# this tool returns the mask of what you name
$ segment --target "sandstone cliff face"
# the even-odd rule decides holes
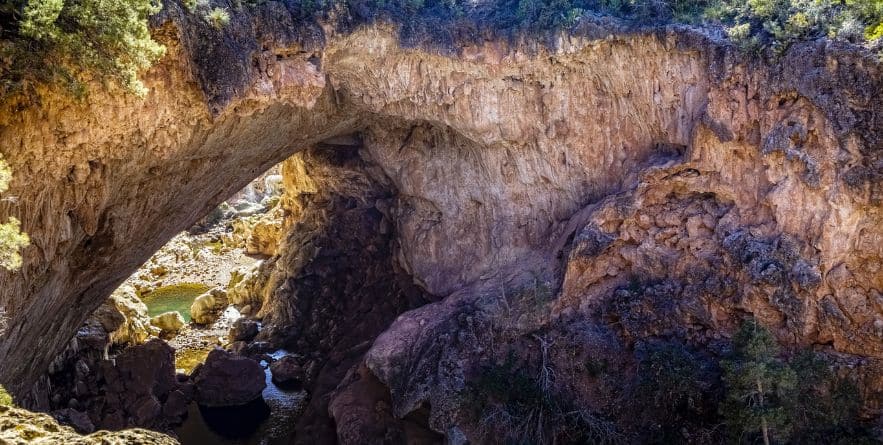
[[[626,348],[638,338],[673,336],[702,345],[729,333],[740,315],[750,312],[774,328],[781,340],[794,344],[830,344],[835,351],[875,360],[882,359],[883,292],[880,166],[883,88],[879,61],[826,41],[797,45],[775,66],[741,59],[733,48],[684,27],[630,32],[588,21],[576,36],[560,38],[555,52],[496,40],[464,48],[456,58],[400,46],[392,29],[375,25],[342,36],[326,29],[321,47],[298,23],[271,5],[237,21],[223,34],[183,19],[168,18],[156,31],[169,47],[169,56],[145,78],[151,92],[145,100],[96,93],[81,105],[49,93],[41,106],[2,115],[0,137],[16,174],[11,193],[19,200],[0,204],[3,214],[18,215],[33,241],[20,274],[3,274],[0,302],[10,320],[0,343],[0,381],[21,395],[81,323],[126,276],[164,242],[271,165],[308,147],[315,161],[303,180],[321,200],[309,211],[329,214],[307,218],[308,226],[294,224],[264,290],[263,314],[281,339],[296,344],[306,333],[285,331],[296,322],[306,331],[340,319],[315,305],[321,294],[298,290],[321,255],[302,251],[303,240],[335,249],[352,236],[380,252],[369,264],[407,277],[420,286],[421,300],[440,300],[393,318],[410,305],[394,303],[373,321],[393,323],[371,344],[384,325],[365,327],[366,366],[391,392],[392,411],[399,417],[431,405],[430,425],[437,431],[463,435],[457,407],[443,395],[460,385],[495,335],[477,335],[500,316],[506,291],[546,282],[551,298],[539,312],[522,306],[512,318],[509,341],[542,328],[572,323],[609,321],[595,336]],[[632,281],[659,290],[625,294]],[[363,241],[386,224],[389,231]]]

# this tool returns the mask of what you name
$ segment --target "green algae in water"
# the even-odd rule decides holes
[[[185,348],[176,351],[176,369],[182,369],[185,373],[190,374],[197,365],[204,363],[209,353],[214,348],[194,349]]]
[[[172,285],[163,286],[156,289],[143,297],[142,300],[148,307],[148,312],[151,317],[170,311],[178,311],[188,324],[191,320],[190,307],[196,297],[208,291],[209,287],[200,283],[180,283]]]

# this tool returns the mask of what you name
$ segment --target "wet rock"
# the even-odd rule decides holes
[[[287,355],[270,364],[270,370],[272,374],[272,379],[276,384],[291,385],[302,384],[305,379],[305,375],[303,367],[301,363],[302,358],[294,355]]]
[[[151,318],[151,324],[161,330],[161,335],[165,336],[175,334],[181,330],[185,326],[185,322],[181,314],[176,311],[170,311]]]
[[[260,398],[263,390],[266,386],[264,369],[256,361],[246,357],[234,355],[221,349],[216,349],[210,352],[204,364],[193,371],[193,376],[196,392],[196,401],[202,405],[213,407],[243,405]]]
[[[235,321],[230,329],[229,338],[231,342],[244,341],[249,341],[255,338],[259,331],[259,326],[258,322],[243,317]]]
[[[95,427],[92,422],[87,413],[68,408],[52,412],[53,417],[60,422],[73,427],[78,432],[84,434],[88,434],[95,431]]]

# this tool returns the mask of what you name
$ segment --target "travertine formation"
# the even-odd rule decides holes
[[[0,203],[1,213],[18,216],[33,240],[20,273],[3,273],[0,302],[10,320],[0,343],[0,381],[21,395],[92,310],[151,252],[271,165],[301,151],[283,170],[290,227],[277,256],[265,262],[248,295],[261,307],[266,340],[316,351],[317,392],[335,391],[335,403],[314,400],[309,416],[344,415],[339,406],[357,404],[355,394],[381,394],[376,385],[388,387],[389,419],[421,415],[433,431],[410,432],[421,437],[478,438],[483,432],[450,395],[461,392],[480,363],[504,357],[497,340],[538,352],[565,373],[564,353],[551,345],[573,344],[581,355],[621,356],[646,339],[675,339],[712,352],[746,314],[755,315],[787,345],[824,345],[860,372],[868,416],[879,412],[883,351],[883,227],[880,155],[883,150],[883,67],[863,52],[823,40],[796,45],[775,64],[743,59],[733,47],[686,27],[631,31],[589,17],[572,36],[559,36],[555,51],[500,39],[463,47],[457,56],[401,47],[392,28],[378,25],[341,35],[326,29],[322,46],[296,34],[297,25],[270,4],[266,13],[241,18],[221,32],[169,15],[156,31],[170,49],[168,57],[145,77],[151,93],[143,100],[112,94],[94,94],[83,104],[48,93],[42,105],[0,115],[0,140],[16,174],[12,190],[19,200]],[[349,419],[338,440],[353,440],[360,426]],[[406,431],[391,423],[387,434]]]

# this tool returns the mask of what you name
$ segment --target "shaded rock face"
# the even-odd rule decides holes
[[[273,364],[274,377],[290,369],[313,395],[304,415],[297,421],[298,440],[334,441],[334,425],[328,417],[327,396],[353,366],[357,365],[375,337],[381,333],[400,313],[427,303],[432,297],[413,283],[412,277],[402,269],[396,257],[395,229],[387,213],[398,195],[382,171],[363,157],[360,145],[335,145],[325,144],[301,153],[287,161],[283,169],[287,176],[300,171],[300,182],[290,181],[285,193],[290,202],[286,205],[295,216],[295,223],[263,288],[273,292],[264,303],[260,312],[265,326],[258,338],[289,350],[310,352],[300,360],[285,358]]]
[[[261,398],[261,393],[266,386],[264,369],[257,362],[247,357],[235,356],[221,349],[215,349],[209,353],[204,364],[198,366],[193,372],[193,381],[196,392],[196,401],[201,405],[209,407],[218,407],[244,405]]]
[[[795,46],[776,64],[744,61],[733,48],[683,27],[624,33],[587,20],[596,32],[561,39],[555,52],[495,41],[465,47],[455,58],[400,46],[391,30],[376,26],[312,40],[288,13],[269,4],[222,32],[171,18],[156,28],[170,55],[146,77],[151,93],[142,101],[96,94],[82,105],[51,95],[42,107],[0,115],[0,138],[17,149],[5,154],[16,172],[11,191],[19,200],[0,203],[1,213],[18,216],[34,241],[19,275],[3,274],[0,301],[8,320],[0,347],[0,382],[22,394],[92,310],[149,254],[271,165],[301,150],[284,182],[298,187],[287,205],[295,220],[278,256],[267,261],[242,293],[260,303],[266,339],[314,356],[317,395],[329,394],[360,363],[389,389],[392,418],[429,409],[427,425],[451,438],[477,439],[486,434],[452,394],[461,394],[492,363],[501,362],[510,348],[534,364],[560,356],[559,375],[572,368],[559,347],[576,338],[584,355],[597,353],[626,373],[634,369],[637,345],[659,336],[713,352],[745,313],[758,317],[789,345],[824,345],[864,363],[866,405],[879,411],[880,296],[883,289],[880,161],[883,76],[878,60],[824,40]],[[578,421],[604,427],[618,420],[598,417],[617,391],[595,393],[588,379],[577,394],[591,410]],[[314,426],[316,438],[335,434],[325,397],[316,397],[302,422]],[[252,301],[233,292],[230,301]]]
[[[26,404],[50,413],[57,418],[75,427],[82,433],[90,433],[97,429],[119,430],[123,428],[140,427],[169,432],[172,426],[181,421],[186,413],[186,406],[192,398],[192,390],[189,384],[178,382],[175,377],[174,350],[160,339],[153,339],[141,345],[130,346],[112,358],[105,356],[108,346],[87,337],[82,333],[72,340],[71,345],[53,364],[49,372],[31,392],[32,400],[25,400]]]

